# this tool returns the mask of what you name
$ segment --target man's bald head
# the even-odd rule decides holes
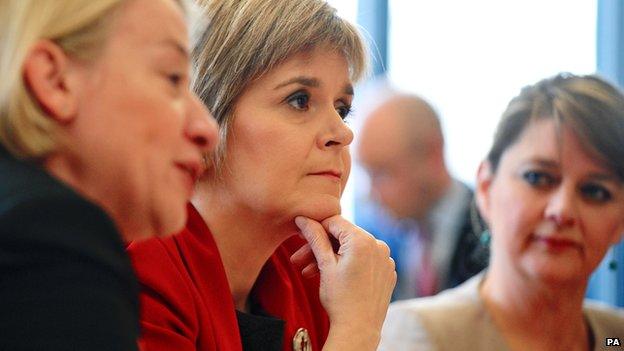
[[[360,161],[367,169],[371,178],[372,189],[382,204],[398,217],[408,217],[419,218],[425,216],[431,207],[440,196],[450,180],[444,163],[443,138],[438,115],[426,101],[416,95],[395,95],[378,105],[368,116],[359,134],[358,156]]]

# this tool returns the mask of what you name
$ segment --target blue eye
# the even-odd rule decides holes
[[[338,107],[337,106],[336,110],[342,119],[344,120],[349,116],[352,111],[352,109],[350,105],[343,105]]]
[[[603,186],[595,183],[588,183],[580,186],[580,191],[583,197],[592,202],[601,203],[607,202],[612,199],[612,193]]]
[[[544,188],[552,185],[556,183],[556,178],[550,174],[546,172],[540,171],[527,171],[522,174],[523,179],[529,184],[534,187],[540,188]]]
[[[309,96],[307,92],[301,91],[299,91],[289,96],[286,100],[288,104],[298,110],[304,111],[308,109],[309,105]]]

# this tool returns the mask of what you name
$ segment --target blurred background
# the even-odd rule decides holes
[[[414,93],[430,102],[439,115],[445,139],[445,153],[447,166],[452,175],[470,186],[474,186],[474,178],[478,165],[490,146],[497,121],[511,98],[517,95],[522,87],[562,71],[578,74],[598,73],[622,88],[624,80],[624,2],[617,0],[578,1],[554,0],[475,0],[468,2],[448,0],[328,0],[342,16],[359,25],[369,41],[373,71],[370,78],[358,86],[350,123],[357,136],[364,116],[391,91]],[[620,243],[607,257],[590,282],[587,296],[624,308],[624,244]],[[348,218],[360,222],[369,193],[369,181],[365,171],[355,161],[350,182],[343,198],[343,211]],[[614,257],[620,266],[615,270],[608,270],[608,264]],[[351,149],[357,161],[356,148]]]

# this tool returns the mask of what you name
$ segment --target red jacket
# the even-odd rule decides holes
[[[141,285],[140,301],[142,334],[140,344],[143,351],[230,350],[242,350],[234,304],[221,258],[211,232],[195,208],[188,205],[189,218],[185,229],[179,234],[166,238],[157,238],[130,244],[128,251]],[[306,279],[289,261],[290,255],[303,245],[303,239],[295,236],[281,245],[270,258],[263,268],[252,291],[253,298],[269,314],[285,321],[284,350],[292,350],[293,337],[298,329],[302,327],[308,330],[314,350],[321,350],[329,329],[329,320],[319,300],[319,279]]]

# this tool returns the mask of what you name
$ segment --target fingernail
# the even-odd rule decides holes
[[[295,223],[299,229],[303,229],[307,224],[308,221],[307,218],[301,216],[297,216],[296,218],[295,216]]]

